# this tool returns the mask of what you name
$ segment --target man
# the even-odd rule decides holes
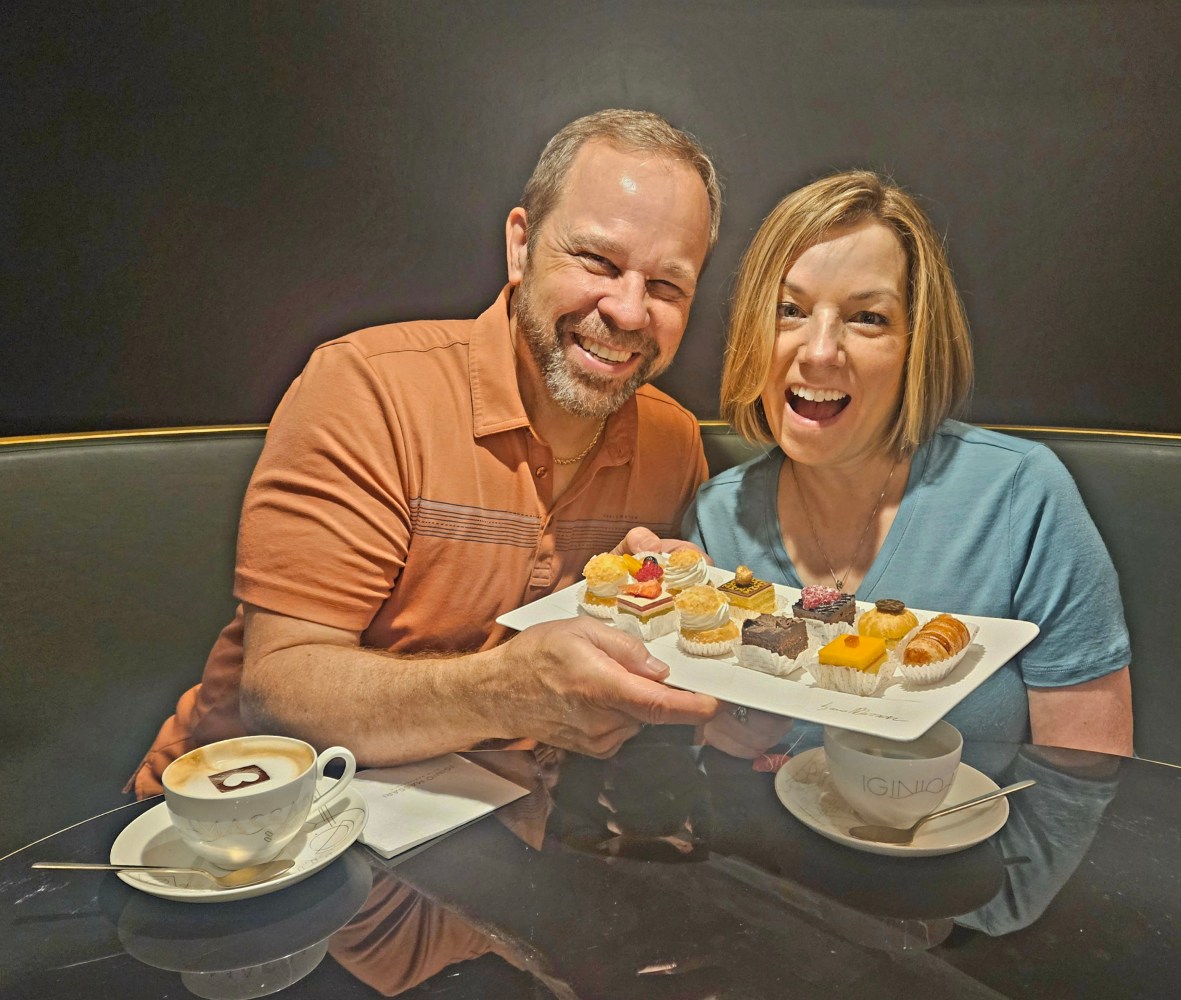
[[[644,723],[702,723],[718,713],[716,700],[662,685],[667,669],[638,641],[587,618],[533,627],[508,640],[496,616],[576,581],[588,556],[614,547],[632,524],[631,545],[646,547],[679,528],[679,515],[707,473],[696,420],[673,400],[645,384],[670,365],[683,334],[701,271],[717,236],[721,197],[712,165],[694,139],[650,113],[607,110],[573,122],[550,141],[505,228],[509,286],[478,320],[398,324],[361,331],[320,347],[279,405],[244,502],[234,591],[243,604],[212,650],[201,684],[184,694],[131,783],[140,796],[154,794],[166,763],[194,746],[250,731],[282,732],[321,746],[345,743],[363,766],[383,766],[515,738],[601,756],[611,754]]]

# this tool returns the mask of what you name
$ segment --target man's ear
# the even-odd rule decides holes
[[[528,246],[527,214],[524,208],[517,206],[509,213],[506,223],[506,243],[507,271],[509,284],[515,287],[521,282],[526,266]]]

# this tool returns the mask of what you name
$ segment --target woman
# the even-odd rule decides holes
[[[953,710],[947,719],[970,738],[1035,742],[1131,755],[1130,652],[1114,567],[1067,471],[1048,448],[950,420],[967,397],[973,372],[968,326],[939,237],[912,197],[871,172],[849,172],[822,179],[786,197],[765,220],[744,257],[737,282],[722,381],[721,414],[748,440],[774,443],[779,447],[704,484],[686,518],[684,534],[722,566],[748,565],[762,578],[795,587],[821,583],[856,595],[862,602],[894,597],[915,608],[1030,620],[1040,625],[1038,638]],[[721,715],[707,729],[708,741],[729,752],[753,756],[783,734],[785,724],[753,712]],[[819,740],[814,728],[798,723],[791,740],[799,746]]]

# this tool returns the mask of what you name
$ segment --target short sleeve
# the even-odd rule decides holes
[[[704,551],[705,543],[702,533],[698,515],[698,501],[696,495],[688,505],[683,516],[681,528],[681,535],[682,539],[691,543]]]
[[[1048,448],[1037,447],[1025,454],[1012,480],[1010,552],[1015,617],[1035,622],[1042,631],[1021,656],[1021,671],[1026,684],[1035,687],[1056,687],[1082,683],[1121,669],[1130,662],[1131,654],[1117,578],[1113,563],[1074,483],[1061,461]]]
[[[389,595],[405,563],[411,527],[402,436],[397,414],[388,393],[361,352],[352,343],[334,342],[316,349],[303,373],[285,395],[270,426],[264,449],[247,490],[240,528],[234,592],[239,599],[276,612],[343,629],[363,630]]]

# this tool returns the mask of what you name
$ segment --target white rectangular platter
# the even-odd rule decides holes
[[[1039,626],[1027,621],[956,614],[964,623],[978,625],[978,633],[962,660],[946,678],[928,687],[907,688],[897,675],[872,696],[864,697],[819,688],[805,669],[785,679],[740,666],[735,656],[701,657],[683,653],[677,646],[677,632],[648,641],[650,652],[670,666],[669,685],[710,695],[730,703],[813,722],[903,741],[918,738],[1036,637]],[[581,582],[497,618],[498,623],[519,631],[540,623],[579,616]],[[775,585],[780,613],[787,614],[801,593],[795,588]],[[732,571],[712,568],[715,584],[733,578]],[[914,609],[922,622],[937,612]],[[858,601],[858,614],[872,606]]]

